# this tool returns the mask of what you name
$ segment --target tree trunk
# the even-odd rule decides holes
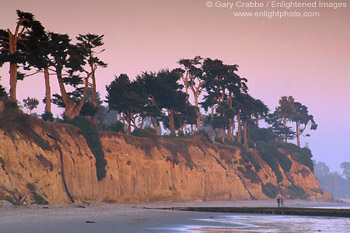
[[[16,90],[17,88],[17,63],[11,63],[10,66],[10,91],[9,89],[10,95],[10,101],[13,102],[17,102]]]
[[[128,129],[127,135],[128,134],[132,133],[131,132],[131,119],[130,114],[127,114]]]
[[[92,89],[91,87],[92,95],[92,103],[95,108],[99,108],[98,107],[97,93],[96,86],[95,69],[92,63],[91,68],[92,76],[91,74],[92,80]],[[98,124],[98,112],[96,111],[94,115],[92,117],[92,123],[96,128]]]
[[[297,137],[297,146],[300,147],[300,121],[297,121],[296,125]]]
[[[243,128],[244,146],[245,149],[248,150],[248,146],[247,131],[247,122],[246,119],[243,123]]]
[[[66,106],[64,112],[64,116],[68,119],[72,119],[80,115],[80,112],[84,104],[87,92],[88,87],[88,83],[91,73],[85,78],[85,85],[82,98],[78,104],[76,103],[68,97],[63,81],[62,76],[62,70],[59,66],[57,69],[56,67],[56,72],[59,85],[62,97],[62,99]]]
[[[126,123],[125,125],[126,120],[125,113],[123,110],[122,114],[123,120],[123,130],[124,134],[126,130]]]
[[[46,91],[45,96],[45,101],[46,103],[45,108],[45,112],[50,113],[52,113],[51,106],[51,91],[49,75],[49,71],[48,67],[45,67],[44,70],[45,86]]]
[[[213,127],[214,126],[210,125],[210,136],[212,140],[213,138],[213,134],[214,132]],[[215,105],[211,106],[211,121],[213,119],[214,113],[214,106]]]
[[[242,129],[241,124],[240,114],[238,114],[237,117],[238,127],[237,140],[240,144],[242,142],[241,137],[242,133]]]
[[[172,135],[175,135],[175,131],[174,116],[174,110],[172,107],[169,112],[169,116],[167,117],[169,117],[169,121],[170,129]]]
[[[155,133],[157,136],[159,135],[158,126],[156,117],[152,117],[152,122],[154,127]],[[155,105],[155,99],[153,95],[152,98],[152,105]]]
[[[287,118],[284,117],[283,120],[283,126],[285,130],[287,126]],[[288,137],[286,133],[285,141],[287,144]]]
[[[157,121],[155,117],[152,117],[152,122],[154,127],[155,133],[158,137],[159,134]]]
[[[199,132],[201,130],[200,119],[200,109],[199,111],[198,104],[198,97],[196,92],[194,96],[195,100],[195,107],[196,107],[198,108],[197,117],[197,131]]]
[[[226,136],[225,128],[223,128],[222,131],[222,143],[226,142],[225,141],[225,134]]]

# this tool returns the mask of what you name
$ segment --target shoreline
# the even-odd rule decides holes
[[[105,233],[110,232],[170,232],[160,229],[167,229],[175,225],[189,225],[196,223],[196,219],[207,219],[218,216],[223,215],[223,213],[200,212],[194,212],[170,210],[162,210],[156,208],[183,207],[276,207],[277,203],[276,200],[249,200],[245,201],[224,201],[202,202],[162,203],[130,204],[75,204],[53,205],[13,206],[8,206],[0,205],[0,232],[5,233],[15,232],[38,233],[50,232],[54,233],[63,232],[72,232],[76,233],[97,232]],[[336,207],[344,206],[350,209],[350,202],[340,201],[335,201],[331,202],[327,201],[299,200],[285,200],[285,207]]]

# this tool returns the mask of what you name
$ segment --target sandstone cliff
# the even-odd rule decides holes
[[[106,169],[106,177],[98,182],[96,174],[95,158],[81,133],[79,128],[67,124],[49,123],[30,117],[23,117],[26,127],[17,127],[13,124],[10,131],[4,124],[0,130],[0,199],[7,200],[16,203],[71,203],[128,202],[136,203],[145,202],[200,201],[263,199],[272,198],[279,193],[288,198],[332,199],[331,195],[322,191],[315,177],[308,167],[293,159],[291,155],[286,155],[292,162],[290,170],[285,172],[278,163],[278,168],[282,176],[277,183],[276,174],[257,152],[251,152],[250,156],[244,155],[237,147],[206,143],[197,139],[182,139],[178,138],[153,140],[146,138],[119,135],[111,132],[103,132],[100,136],[107,164]],[[256,169],[255,164],[259,164],[260,168]]]

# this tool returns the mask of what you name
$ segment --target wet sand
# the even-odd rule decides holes
[[[194,221],[197,219],[207,219],[214,218],[221,214],[215,213],[173,211],[147,208],[182,207],[276,207],[277,204],[275,200],[261,200],[257,201],[226,201],[204,202],[168,203],[144,204],[101,204],[79,205],[75,204],[69,205],[21,206],[10,206],[4,205],[0,206],[0,233],[18,232],[35,233],[56,233],[60,232],[89,233],[96,232],[100,233],[121,232],[180,232],[173,230],[178,226],[190,226],[200,226],[200,222]],[[330,202],[316,201],[294,200],[285,200],[285,207],[345,207],[350,208],[350,202]],[[221,223],[212,223],[220,227]]]

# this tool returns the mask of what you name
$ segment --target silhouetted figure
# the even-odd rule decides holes
[[[277,200],[278,207],[280,207],[281,201],[280,197],[278,197]]]

